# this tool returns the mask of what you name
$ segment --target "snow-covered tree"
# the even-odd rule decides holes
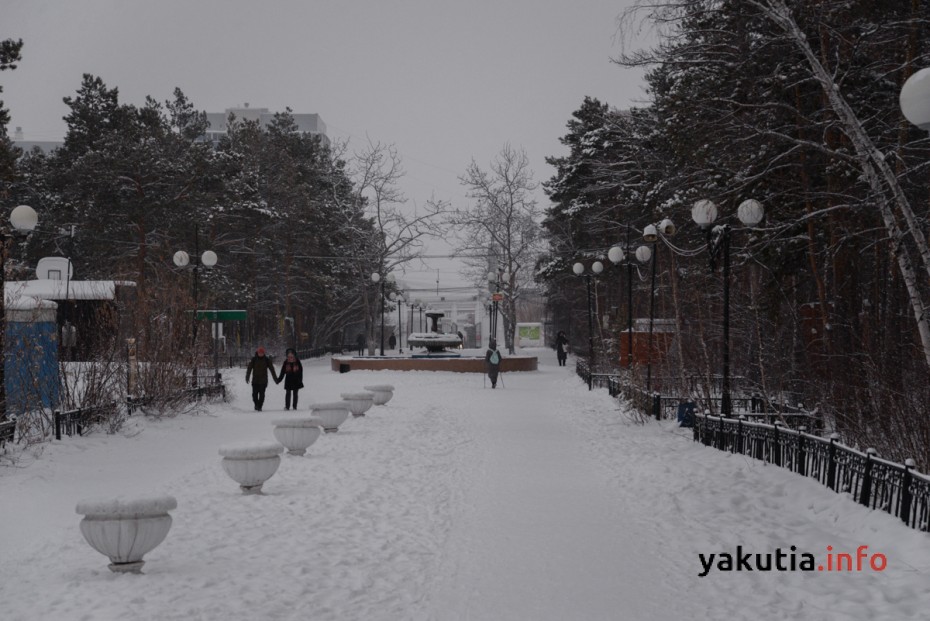
[[[0,101],[0,184],[6,183],[14,175],[15,161],[20,155],[19,151],[8,137],[7,128],[10,120],[9,113],[3,106],[4,102]],[[12,70],[16,68],[16,63],[21,60],[21,51],[23,44],[22,40],[7,39],[0,42],[0,71]],[[0,185],[0,193],[4,186]],[[0,86],[0,93],[2,93],[2,86]]]
[[[366,144],[354,152],[349,164],[349,174],[354,184],[352,204],[363,210],[371,225],[369,229],[359,231],[357,222],[347,222],[347,232],[354,241],[354,249],[358,258],[353,264],[356,281],[362,283],[361,296],[366,313],[366,330],[369,350],[372,354],[375,348],[377,319],[382,312],[389,312],[391,307],[381,308],[381,285],[370,283],[371,273],[377,273],[382,277],[420,257],[427,239],[441,236],[444,230],[444,216],[449,207],[444,201],[432,198],[420,206],[409,207],[407,198],[399,188],[399,184],[405,174],[400,156],[395,146],[369,140]],[[390,291],[391,285],[385,284],[385,297]]]
[[[506,276],[502,286],[503,300],[501,305],[505,334],[505,346],[513,354],[517,307],[526,289],[533,284],[535,264],[543,247],[541,223],[542,213],[533,195],[536,185],[526,152],[506,144],[485,170],[473,160],[460,180],[473,204],[452,210],[450,220],[457,234],[459,252],[472,256],[478,255],[488,258],[467,259],[477,286],[484,286],[488,270],[501,272]]]

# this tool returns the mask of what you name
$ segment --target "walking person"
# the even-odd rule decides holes
[[[285,410],[289,410],[292,404],[296,411],[298,402],[298,391],[304,387],[302,379],[302,365],[300,361],[297,357],[296,351],[292,348],[286,349],[286,358],[282,365],[280,373],[275,379],[276,385],[284,380],[285,398]]]
[[[557,350],[557,357],[559,366],[566,366],[567,354],[566,348],[568,344],[568,340],[563,331],[559,331],[556,338]]]
[[[489,342],[489,347],[486,353],[485,359],[487,368],[487,373],[492,385],[492,389],[496,387],[497,380],[499,375],[502,356],[497,347],[496,339],[491,338]]]
[[[392,333],[389,339],[389,349],[393,350],[394,349],[396,348],[397,342],[396,336]]]
[[[365,336],[361,333],[359,333],[356,338],[356,342],[358,349],[358,355],[363,357],[365,348],[366,342]]]
[[[266,357],[264,347],[258,347],[255,354],[249,363],[247,369],[246,378],[246,382],[249,383],[251,377],[253,403],[255,411],[262,411],[262,407],[265,399],[265,394],[268,384],[269,373],[273,379],[275,372],[270,359]]]

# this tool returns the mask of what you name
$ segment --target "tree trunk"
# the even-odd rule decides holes
[[[906,288],[916,323],[926,364],[930,370],[930,328],[910,253],[905,246],[907,236],[913,239],[925,270],[930,276],[930,247],[916,217],[884,156],[874,145],[856,115],[840,92],[839,87],[818,59],[783,0],[751,0],[768,18],[785,30],[790,39],[806,58],[811,68],[813,76],[820,84],[859,157],[860,166],[875,196],[883,222],[892,240],[894,253]],[[906,234],[900,227],[890,205],[884,199],[883,181],[892,195],[893,203],[901,213],[907,225]]]

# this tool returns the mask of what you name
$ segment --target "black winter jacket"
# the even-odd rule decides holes
[[[284,388],[287,390],[293,390],[303,388],[302,375],[302,365],[300,361],[296,360],[292,363],[285,360],[282,365],[280,373],[275,382],[279,384],[282,379],[284,380]]]
[[[247,383],[252,378],[251,384],[256,385],[267,385],[269,382],[269,373],[274,379],[274,368],[270,359],[266,356],[261,356],[255,355],[248,364],[246,378]]]

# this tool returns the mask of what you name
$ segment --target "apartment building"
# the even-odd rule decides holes
[[[238,120],[257,121],[261,127],[267,127],[273,120],[275,113],[266,108],[253,108],[247,102],[240,107],[228,108],[223,112],[206,112],[209,125],[205,138],[214,143],[227,134],[228,130],[228,121],[231,114]],[[291,113],[297,127],[297,131],[303,134],[319,135],[325,144],[330,144],[326,131],[326,126],[318,113]]]

